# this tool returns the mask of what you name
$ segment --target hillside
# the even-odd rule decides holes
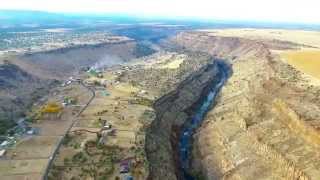
[[[70,47],[53,50],[5,57],[1,58],[0,71],[0,109],[1,119],[5,126],[8,124],[13,125],[12,121],[23,115],[31,107],[33,103],[47,95],[51,89],[58,85],[58,81],[63,81],[69,77],[78,74],[82,67],[98,66],[105,67],[123,63],[142,56],[152,54],[154,50],[144,45],[137,43],[134,41],[126,41],[128,42],[111,43]],[[3,128],[2,134],[8,128]]]
[[[41,98],[48,93],[51,87],[55,84],[54,81],[49,81],[35,76],[25,71],[18,66],[10,63],[6,63],[0,65],[0,101],[0,121],[7,122],[6,124],[13,125],[10,121],[14,120],[24,114],[25,111],[30,108],[35,101]],[[5,132],[6,128],[2,128],[0,132],[1,134]]]
[[[107,43],[92,45],[85,45],[72,47],[68,47],[54,50],[34,53],[21,55],[16,57],[13,61],[17,64],[38,76],[44,76],[47,78],[51,78],[62,79],[72,75],[80,70],[85,67],[91,66],[96,64],[100,66],[110,66],[127,62],[135,58],[151,54],[155,51],[149,48],[149,47],[130,40],[130,41],[121,42],[117,43]]]

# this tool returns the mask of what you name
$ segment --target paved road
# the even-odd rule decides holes
[[[49,171],[52,166],[54,160],[62,144],[63,140],[65,137],[69,132],[77,121],[78,120],[77,116],[78,118],[86,109],[94,99],[96,95],[94,90],[91,88],[87,86],[81,81],[78,83],[87,89],[92,93],[92,95],[88,102],[85,105],[74,118],[71,124],[68,128],[65,133],[59,141],[55,149],[50,157],[49,161],[42,179],[45,180],[49,179],[48,178]]]

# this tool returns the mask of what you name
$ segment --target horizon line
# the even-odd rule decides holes
[[[155,17],[155,20],[163,20],[184,21],[197,21],[209,23],[225,22],[234,23],[255,23],[266,24],[273,25],[271,24],[278,25],[282,24],[291,25],[307,25],[311,26],[313,25],[320,26],[320,22],[314,22],[282,21],[265,20],[249,19],[235,19],[227,18],[223,19],[217,18],[207,18],[188,16],[178,16],[172,17],[168,16],[152,15],[148,15],[148,17],[144,16],[140,14],[117,12],[118,13],[112,12],[74,12],[58,11],[42,10],[20,9],[0,9],[0,13],[2,11],[10,11],[33,12],[44,13],[61,15],[72,16],[82,16],[103,17],[118,16],[129,17],[147,20],[151,20]]]

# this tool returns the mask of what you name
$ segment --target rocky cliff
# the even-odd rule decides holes
[[[191,32],[181,34],[171,40],[179,47],[186,50],[206,52],[216,56],[229,59],[232,66],[233,73],[228,82],[223,88],[218,102],[215,108],[208,113],[205,121],[194,137],[193,164],[193,169],[200,169],[203,176],[209,179],[319,179],[320,175],[319,153],[319,115],[320,111],[319,86],[311,86],[298,71],[282,61],[272,51],[280,47],[285,49],[298,48],[294,44],[283,42],[272,43],[235,37],[220,37],[211,35],[205,32]]]
[[[185,80],[173,91],[157,100],[154,105],[154,108],[156,112],[156,119],[148,130],[146,140],[146,150],[148,159],[150,163],[150,179],[179,179],[179,173],[177,169],[177,165],[178,161],[176,152],[180,127],[185,123],[193,112],[194,108],[199,102],[203,96],[207,94],[208,90],[213,84],[218,82],[221,77],[221,73],[217,66],[215,60],[212,64],[206,65],[198,71],[197,71],[192,74]]]
[[[266,47],[267,45],[258,41],[250,40],[242,38],[232,37],[226,37],[212,36],[205,33],[199,32],[184,32],[179,34],[175,37],[168,40],[165,44],[169,47],[176,49],[182,49],[190,51],[208,53],[213,56],[220,58],[231,60],[238,58],[244,59],[248,57],[266,57],[270,55],[270,53]]]

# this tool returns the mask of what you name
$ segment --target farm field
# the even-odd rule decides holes
[[[302,51],[288,51],[281,54],[282,58],[288,63],[293,66],[297,69],[303,72],[316,78],[320,79],[320,70],[319,72],[320,64],[320,51],[312,51],[304,50]]]
[[[200,30],[203,31],[208,32],[210,35],[215,36],[234,37],[238,37],[255,40],[274,40],[289,41],[294,43],[301,44],[318,48],[320,47],[320,32],[318,31],[295,30],[273,29],[262,29],[242,28],[237,28],[233,29],[216,29]]]

